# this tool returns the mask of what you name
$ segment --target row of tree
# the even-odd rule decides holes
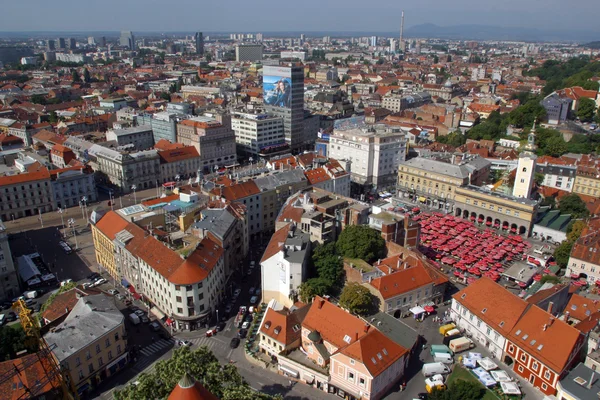
[[[166,399],[186,372],[200,382],[204,387],[218,398],[224,400],[267,400],[282,399],[282,396],[274,396],[254,391],[243,378],[233,364],[221,365],[212,352],[205,345],[193,351],[188,347],[184,346],[174,351],[170,359],[157,362],[153,371],[139,375],[137,384],[127,386],[123,389],[114,393],[115,400],[129,400]]]
[[[561,62],[556,60],[548,60],[540,67],[525,72],[525,75],[538,77],[546,82],[543,92],[544,97],[556,90],[568,87],[579,86],[589,90],[599,90],[599,83],[589,79],[600,73],[600,62],[590,62],[590,58],[586,56],[581,57],[572,58],[565,62]]]

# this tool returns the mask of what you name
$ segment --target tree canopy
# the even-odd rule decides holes
[[[591,90],[598,90],[598,83],[590,80],[589,79],[600,71],[600,62],[590,62],[590,57],[585,56],[572,58],[565,62],[561,62],[554,60],[548,60],[540,67],[525,71],[525,75],[530,76],[536,76],[547,82],[543,90],[544,97],[556,90],[567,87],[578,86]]]
[[[37,350],[37,346],[33,347],[31,342],[26,340],[26,336],[20,324],[10,325],[0,326],[0,361],[5,361],[16,358],[18,352],[27,349],[29,353],[33,353]]]
[[[575,193],[572,193],[561,198],[558,207],[562,214],[571,214],[573,219],[577,219],[586,217],[589,215],[589,211],[586,205],[582,199]]]
[[[436,140],[437,140],[437,142],[450,145],[454,147],[459,147],[464,144],[465,144],[467,139],[465,135],[464,135],[459,131],[453,131],[444,136],[438,136]]]
[[[367,262],[371,262],[378,258],[383,257],[385,253],[385,242],[378,231],[367,226],[363,225],[353,225],[345,228],[340,235],[336,244],[336,248],[339,254],[344,257],[361,259]]]
[[[579,98],[579,104],[577,110],[577,116],[581,121],[588,122],[594,120],[594,113],[596,105],[594,100],[586,97]]]
[[[221,365],[209,349],[205,346],[192,351],[189,347],[184,346],[175,350],[171,359],[157,362],[153,371],[149,373],[142,373],[138,378],[139,384],[127,386],[123,389],[114,393],[115,400],[165,399],[175,387],[186,372],[196,379],[209,391],[219,398],[225,400],[261,400],[280,399],[281,397],[275,397],[254,391],[242,377],[235,366],[230,364]]]
[[[315,295],[322,296],[328,294],[336,294],[343,285],[344,277],[343,262],[337,251],[334,242],[322,244],[313,249],[312,262],[314,266],[313,277],[300,285],[299,290],[300,299],[304,302],[310,302]]]
[[[339,305],[344,308],[348,309],[350,312],[361,315],[365,315],[375,311],[374,308],[375,298],[367,288],[355,282],[349,282],[343,289],[340,298]]]
[[[484,388],[477,382],[472,382],[459,379],[450,384],[447,390],[440,390],[434,389],[428,397],[429,400],[478,400],[484,398]]]

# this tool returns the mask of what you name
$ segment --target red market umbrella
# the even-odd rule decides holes
[[[535,275],[533,278],[534,281],[539,281],[537,282],[541,281],[542,277],[541,275]]]
[[[524,288],[528,285],[524,282],[519,282],[518,285],[519,287]]]
[[[424,307],[423,307],[426,312],[430,313],[434,312],[434,307],[432,306],[426,306]]]

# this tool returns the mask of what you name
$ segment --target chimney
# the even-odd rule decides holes
[[[324,299],[320,299],[318,304],[318,308],[321,309],[322,309],[323,305],[324,305],[325,301]]]
[[[381,261],[381,259],[378,259],[377,265],[380,265]]]
[[[548,313],[551,314],[553,313],[553,302],[549,302],[547,310]]]
[[[590,390],[592,389],[592,386],[594,382],[595,378],[595,372],[596,371],[592,370],[592,374],[586,386],[587,389]]]
[[[365,324],[364,328],[364,332],[367,333],[369,330],[369,326],[370,328],[369,324]]]
[[[546,331],[548,326],[545,324],[543,326],[543,331]]]
[[[400,264],[400,260],[401,262],[400,257],[398,257],[397,264],[397,269],[400,269],[401,263]]]
[[[548,324],[548,327],[552,326],[553,323],[555,319],[554,317],[551,317]]]
[[[359,334],[357,331],[355,334],[355,341],[358,341],[359,335]]]
[[[68,314],[69,312],[69,308],[67,307],[65,307],[65,314]]]

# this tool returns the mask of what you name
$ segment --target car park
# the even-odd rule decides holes
[[[231,339],[230,346],[233,349],[237,348],[239,346],[240,340],[239,338],[235,337]]]
[[[157,322],[155,321],[151,323],[150,324],[149,326],[152,331],[156,331],[155,332],[160,330],[160,324]]]

